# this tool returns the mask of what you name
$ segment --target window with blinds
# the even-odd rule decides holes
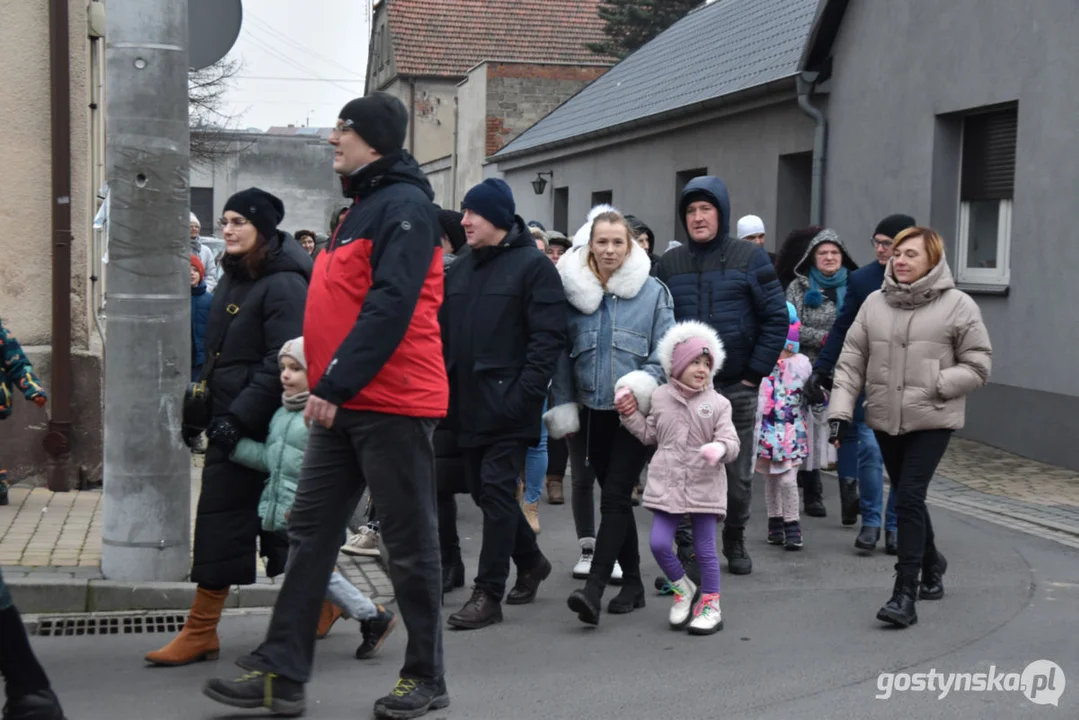
[[[963,120],[962,153],[960,185],[960,226],[958,249],[959,281],[973,284],[1006,287],[1010,279],[1010,232],[1015,179],[1018,120],[1018,106],[1013,104],[991,110],[970,112]]]

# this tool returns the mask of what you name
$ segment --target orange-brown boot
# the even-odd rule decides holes
[[[328,635],[336,621],[344,615],[342,609],[329,601],[324,601],[322,607],[318,626],[316,634],[316,639],[323,639]]]
[[[144,659],[149,663],[161,666],[181,666],[201,661],[216,660],[219,656],[219,641],[216,629],[229,593],[229,588],[213,591],[198,586],[192,608],[181,632],[165,647],[147,654]]]

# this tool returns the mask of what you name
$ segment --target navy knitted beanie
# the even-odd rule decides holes
[[[470,210],[483,217],[496,227],[508,230],[513,227],[515,215],[515,202],[510,187],[503,180],[496,178],[488,178],[468,191],[461,204],[462,210]]]

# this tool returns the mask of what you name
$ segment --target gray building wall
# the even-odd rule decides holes
[[[486,149],[487,85],[488,76],[486,63],[482,63],[470,71],[466,77],[457,87],[458,117],[458,128],[456,145],[457,159],[457,188],[453,206],[456,209],[467,190],[483,180],[483,164],[487,156]]]
[[[235,151],[208,165],[193,165],[191,169],[191,186],[196,187],[212,187],[214,191],[214,218],[200,218],[204,234],[210,235],[229,197],[236,192],[254,186],[278,196],[285,204],[285,218],[280,227],[290,232],[300,229],[309,229],[326,233],[331,210],[344,204],[339,180],[332,167],[333,149],[325,140],[292,136],[244,135],[238,137],[233,145]]]
[[[957,229],[959,134],[956,122],[944,115],[1017,100],[1019,111],[1013,215],[1010,294],[1006,297],[975,295],[993,339],[994,357],[992,384],[971,397],[965,435],[1019,454],[1079,470],[1079,444],[1074,442],[1079,406],[1079,376],[1074,367],[1079,344],[1072,276],[1079,263],[1079,243],[1074,242],[1074,189],[1079,186],[1079,163],[1074,162],[1074,136],[1079,106],[1079,54],[1075,51],[1079,20],[1074,3],[997,0],[905,0],[901,2],[850,2],[836,41],[829,112],[830,130],[826,190],[826,222],[851,242],[858,260],[869,261],[868,237],[877,221],[888,212],[907,212],[943,232],[954,264]]]
[[[554,223],[554,189],[569,188],[568,231],[572,233],[585,222],[593,192],[612,191],[614,206],[643,220],[656,232],[657,248],[661,251],[675,235],[677,219],[677,173],[701,167],[725,180],[730,190],[732,206],[732,227],[740,215],[758,214],[769,228],[768,247],[774,249],[777,209],[782,201],[778,196],[780,155],[812,151],[814,125],[801,111],[790,94],[782,98],[774,98],[767,104],[758,104],[744,112],[723,115],[692,126],[668,127],[659,133],[611,143],[585,152],[577,146],[575,155],[555,154],[499,162],[496,167],[513,189],[519,213],[527,219],[538,219],[550,228]],[[555,172],[543,195],[537,196],[530,184],[539,170]]]

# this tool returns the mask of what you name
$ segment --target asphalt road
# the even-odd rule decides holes
[[[874,619],[877,608],[888,598],[893,579],[892,559],[880,553],[871,557],[855,555],[853,530],[840,527],[833,492],[827,520],[805,519],[806,548],[800,554],[764,543],[762,492],[755,500],[750,546],[756,570],[748,577],[729,576],[724,566],[721,597],[726,629],[712,637],[696,638],[667,629],[668,599],[650,596],[647,608],[619,618],[604,615],[598,628],[587,628],[565,606],[566,595],[580,584],[569,573],[577,553],[569,506],[541,506],[541,545],[555,564],[534,606],[506,607],[504,624],[480,631],[447,631],[445,645],[452,706],[428,717],[453,719],[758,718],[1079,718],[1079,551],[944,510],[933,511],[939,546],[949,559],[945,599],[918,603],[920,623],[905,631],[885,629]],[[221,625],[223,660],[179,669],[144,668],[141,655],[166,639],[154,636],[35,638],[34,643],[72,720],[223,718],[235,716],[199,692],[204,679],[238,672],[232,660],[255,645],[266,627],[267,615],[228,616]],[[351,656],[359,640],[355,627],[341,623],[320,643],[314,680],[308,686],[308,718],[370,718],[372,703],[393,686],[403,653],[403,627],[384,647],[380,657],[362,663]],[[996,681],[1004,687],[1010,681],[1000,673],[1021,673],[1032,661],[1050,660],[1061,668],[1051,677],[1060,706],[1033,703],[1019,690],[916,692],[905,688],[911,677],[878,678],[883,673],[984,673],[994,666]],[[479,512],[462,496],[460,524],[470,571],[474,570],[479,540]],[[658,571],[646,548],[648,512],[639,511],[646,582]],[[447,596],[448,613],[466,600],[466,589]],[[1047,703],[1055,695],[1049,688],[1033,694]],[[891,697],[875,698],[892,684]]]

